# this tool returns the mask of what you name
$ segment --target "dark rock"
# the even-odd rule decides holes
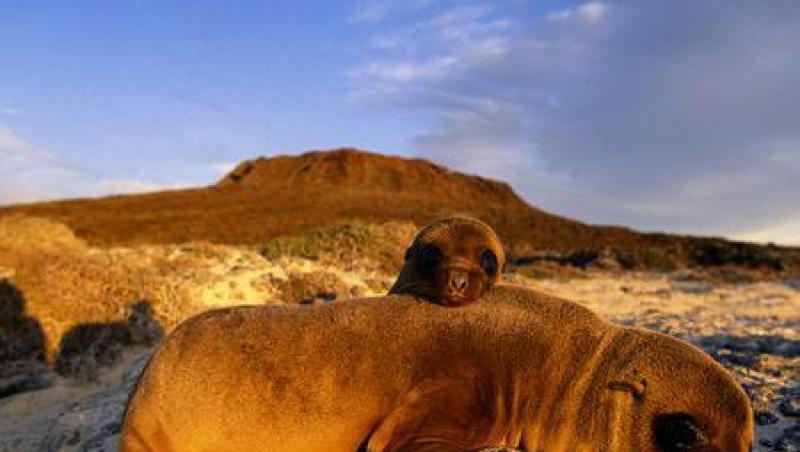
[[[773,446],[773,451],[778,452],[796,452],[800,450],[797,445],[794,445],[787,441],[788,440],[781,439]]]
[[[776,271],[785,271],[788,267],[775,251],[757,245],[746,243],[736,243],[712,240],[714,241],[707,241],[696,249],[694,253],[694,260],[696,264],[703,266],[717,266],[732,265],[753,268],[764,268]]]
[[[96,381],[100,367],[108,367],[119,361],[124,345],[130,344],[130,336],[128,330],[122,323],[116,324],[108,324],[83,324],[75,328],[65,335],[55,364],[55,369],[59,374],[83,381]]]
[[[757,425],[768,425],[777,423],[779,419],[777,416],[769,411],[763,410],[765,411],[757,411],[755,414],[755,421]]]
[[[775,444],[772,449],[777,452],[796,452],[800,451],[800,443],[789,438],[780,438]]]
[[[800,416],[800,396],[792,394],[787,394],[780,403],[779,406],[781,413],[787,416]]]
[[[164,333],[163,329],[154,318],[152,309],[148,303],[143,301],[131,306],[127,320],[127,325],[130,338],[130,343],[136,345],[152,346],[159,342],[163,337]]]
[[[1,398],[28,391],[44,389],[53,386],[56,377],[50,372],[45,369],[28,373],[18,374],[4,378],[0,378],[0,398]]]
[[[45,338],[40,323],[35,319],[25,315],[25,300],[22,292],[8,280],[0,278],[0,380],[31,374],[29,369],[19,369],[19,363],[28,363],[32,365],[36,363],[43,364],[45,355]],[[29,384],[33,384],[33,380],[27,379],[28,383],[21,383],[21,379],[15,378],[13,382],[5,381],[6,393],[18,392]]]
[[[635,256],[632,252],[624,251],[619,250],[621,251],[617,251],[616,258],[617,261],[621,267],[627,270],[631,270],[637,267],[637,261]]]
[[[795,424],[795,425],[784,430],[782,436],[777,440],[773,450],[778,451],[791,451],[793,452],[800,451],[800,424]]]
[[[96,433],[81,444],[77,451],[80,452],[107,452],[116,451],[118,448],[118,436],[121,430],[121,419],[120,422],[111,422],[105,425]]]
[[[96,381],[100,369],[114,365],[119,361],[124,346],[139,345],[152,346],[163,337],[163,330],[153,318],[151,308],[147,302],[141,302],[131,307],[126,321],[122,322],[95,323],[81,324],[71,330],[63,337],[55,363],[55,369],[59,374],[83,381]]]
[[[588,249],[578,251],[571,254],[566,258],[566,263],[575,267],[581,268],[585,268],[596,263],[600,257],[600,253],[596,250]]]
[[[542,262],[552,262],[557,263],[562,265],[566,262],[566,258],[562,255],[557,253],[545,252],[537,252],[530,255],[520,257],[513,261],[513,264],[521,266],[530,265]]]

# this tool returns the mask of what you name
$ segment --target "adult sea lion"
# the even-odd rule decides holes
[[[662,334],[612,325],[576,303],[552,298],[524,288],[500,285],[473,304],[454,310],[407,296],[391,296],[311,306],[265,306],[222,309],[201,314],[183,323],[156,351],[129,401],[121,437],[123,451],[269,450],[352,451],[362,448],[371,451],[463,451],[502,446],[534,451],[747,451],[753,439],[753,419],[747,397],[727,371],[696,347]]]
[[[505,263],[505,253],[500,240],[492,228],[478,219],[466,216],[453,216],[432,223],[422,228],[415,237],[405,256],[404,266],[389,293],[414,295],[445,306],[462,306],[475,301],[500,281],[501,271]]]

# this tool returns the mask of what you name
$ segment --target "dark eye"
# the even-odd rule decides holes
[[[680,452],[697,450],[707,444],[707,439],[704,433],[693,417],[686,413],[672,413],[659,416],[654,420],[653,427],[653,434],[654,440],[660,451],[665,452]]]
[[[423,247],[420,252],[420,263],[423,268],[429,269],[433,269],[438,266],[441,262],[443,258],[443,253],[436,246],[428,244]]]
[[[482,267],[488,276],[493,277],[496,275],[498,266],[496,254],[490,250],[485,250],[480,256],[480,262]]]

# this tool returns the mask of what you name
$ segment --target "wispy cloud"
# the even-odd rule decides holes
[[[350,72],[355,88],[353,97],[359,100],[379,100],[387,94],[398,94],[406,89],[429,88],[437,82],[448,80],[464,68],[469,68],[501,55],[508,50],[509,41],[508,35],[512,28],[512,21],[508,18],[498,16],[495,8],[490,4],[470,4],[453,6],[439,10],[428,17],[418,18],[410,27],[403,27],[404,32],[397,31],[387,34],[380,34],[370,41],[369,47],[378,52],[373,58]]]
[[[8,158],[42,161],[53,161],[53,154],[32,144],[9,129],[0,127],[0,158]]]
[[[434,117],[431,127],[411,140],[418,152],[460,169],[484,172],[510,180],[530,201],[557,212],[595,222],[625,224],[645,229],[736,235],[755,230],[768,230],[800,205],[796,187],[800,177],[800,92],[795,86],[800,77],[800,59],[796,58],[796,42],[800,42],[800,2],[780,1],[767,4],[736,1],[719,8],[710,2],[651,4],[622,0],[588,2],[538,18],[516,14],[496,3],[433,12],[426,18],[416,18],[405,27],[413,31],[404,42],[396,36],[391,46],[372,50],[372,58],[356,69],[355,100],[403,111],[417,111]]]
[[[0,115],[9,116],[18,116],[22,114],[23,113],[19,110],[14,108],[8,107],[4,107],[6,108],[0,108]]]
[[[360,0],[348,18],[353,22],[360,23],[368,23],[381,21],[391,14],[400,11],[421,9],[434,2],[432,0]]]
[[[9,204],[75,197],[98,196],[110,194],[154,191],[186,187],[186,184],[173,183],[165,184],[144,180],[118,178],[93,172],[57,158],[55,153],[34,144],[8,128],[0,127],[0,157],[3,163],[0,167],[0,204]]]
[[[546,19],[553,20],[565,20],[576,19],[588,22],[598,22],[605,16],[608,11],[608,4],[600,1],[593,1],[578,6],[578,7],[559,10],[549,14]]]

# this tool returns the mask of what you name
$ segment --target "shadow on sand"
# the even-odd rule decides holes
[[[52,385],[52,377],[48,374],[45,364],[45,338],[41,325],[36,319],[25,315],[25,299],[23,294],[13,283],[3,278],[0,282],[0,398],[24,391],[43,388]]]
[[[148,301],[140,301],[129,308],[129,313],[126,321],[81,324],[73,328],[63,336],[54,365],[55,370],[62,375],[84,381],[96,381],[100,368],[109,367],[119,362],[124,347],[137,345],[146,346],[153,346],[164,336],[164,330],[153,316],[152,309]]]

